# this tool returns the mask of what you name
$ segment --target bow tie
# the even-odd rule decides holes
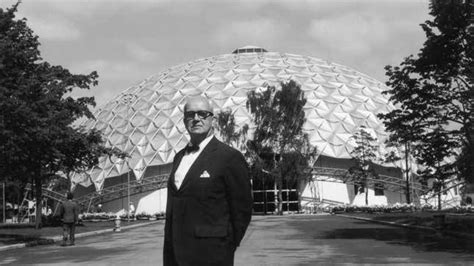
[[[187,153],[191,153],[195,152],[199,150],[199,146],[197,145],[192,145],[188,144],[187,146],[186,144],[185,151]]]

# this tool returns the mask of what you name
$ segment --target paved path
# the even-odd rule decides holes
[[[255,216],[251,225],[236,255],[236,266],[269,265],[320,265],[343,264],[415,264],[474,265],[474,245],[472,241],[441,237],[429,232],[409,230],[403,228],[365,222],[347,218],[325,215],[305,215],[276,217],[272,216]],[[116,233],[110,233],[77,239],[74,247],[61,247],[57,244],[12,250],[0,252],[0,264],[23,265],[27,264],[42,265],[162,265],[163,222],[156,224],[132,229]]]
[[[474,243],[469,241],[438,236],[430,232],[410,230],[404,228],[371,223],[348,218],[325,215],[311,216],[256,217],[245,238],[243,246],[237,254],[237,265],[320,265],[343,264],[415,264],[474,265]]]

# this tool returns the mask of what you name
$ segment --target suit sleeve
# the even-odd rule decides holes
[[[234,233],[234,242],[235,246],[239,246],[240,243],[250,222],[251,218],[253,201],[252,197],[250,180],[248,172],[248,166],[242,154],[238,153],[230,160],[228,167],[228,172],[226,176],[226,191],[230,209],[231,220]]]

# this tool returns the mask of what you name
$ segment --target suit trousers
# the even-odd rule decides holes
[[[70,244],[74,244],[75,238],[75,223],[73,222],[71,223],[63,223],[63,243],[67,243],[66,242],[69,238]]]

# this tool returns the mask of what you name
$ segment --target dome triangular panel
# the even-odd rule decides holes
[[[146,165],[145,161],[142,159],[138,161],[134,167],[133,165],[133,172],[137,180],[140,180],[142,177],[146,169],[147,163]]]
[[[350,158],[349,151],[353,148],[347,139],[362,125],[373,128],[382,143],[388,136],[380,120],[376,117],[377,113],[390,111],[394,108],[388,101],[388,97],[380,94],[388,88],[382,83],[348,67],[312,57],[299,55],[273,52],[226,54],[196,60],[169,68],[148,78],[125,90],[95,112],[98,121],[88,120],[81,124],[89,129],[93,128],[101,130],[106,138],[107,145],[119,148],[131,155],[129,163],[137,177],[142,177],[147,167],[171,163],[176,153],[188,143],[189,137],[184,127],[183,118],[183,108],[187,96],[202,95],[209,98],[215,110],[229,109],[233,112],[236,125],[252,125],[252,118],[246,108],[247,92],[267,86],[279,87],[280,83],[292,79],[300,85],[307,100],[305,107],[306,121],[303,127],[310,139],[310,143],[317,146],[319,152],[323,155],[336,158]],[[125,172],[122,168],[101,160],[100,167],[89,173],[96,187],[101,187],[105,178]]]

